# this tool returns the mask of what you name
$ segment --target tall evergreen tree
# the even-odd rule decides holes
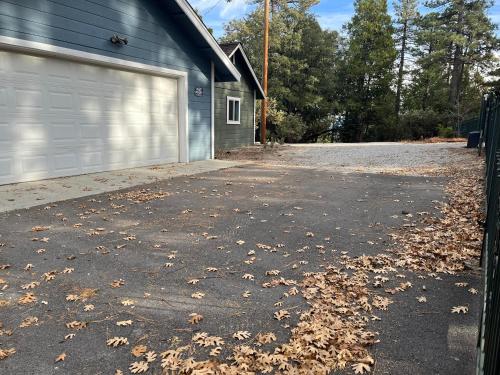
[[[396,24],[395,31],[396,42],[398,46],[399,59],[397,80],[396,89],[396,97],[395,110],[396,116],[399,116],[401,105],[402,92],[405,75],[405,66],[408,50],[413,41],[415,28],[415,22],[418,17],[418,12],[417,8],[418,4],[418,0],[401,0],[394,4],[396,17],[395,24]]]
[[[448,106],[450,111],[455,114],[455,120],[460,120],[460,102],[464,81],[469,79],[466,74],[474,71],[474,67],[482,67],[492,59],[492,53],[498,42],[494,34],[494,26],[487,15],[487,10],[493,3],[488,0],[430,0],[426,5],[436,12],[436,19],[445,43],[442,48],[447,48],[437,52],[447,57],[447,69],[449,76]]]
[[[348,37],[345,48],[342,52],[342,66],[338,75],[340,81],[338,87],[342,88],[341,95],[341,101],[344,108],[344,124],[341,137],[346,141],[361,141],[380,138],[390,139],[395,137],[394,130],[395,121],[394,112],[394,93],[391,87],[394,82],[394,64],[397,54],[393,38],[393,26],[387,10],[387,0],[355,0],[355,13],[351,21],[346,28]]]

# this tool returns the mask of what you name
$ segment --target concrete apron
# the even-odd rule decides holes
[[[182,176],[189,176],[234,167],[245,163],[237,161],[208,160],[189,163],[179,163],[145,167],[67,177],[5,185],[0,185],[0,213],[19,209],[25,209],[40,205],[108,192],[156,182]]]

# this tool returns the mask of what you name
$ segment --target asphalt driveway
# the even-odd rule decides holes
[[[421,212],[437,213],[436,202],[445,199],[443,188],[448,178],[326,172],[312,169],[255,164],[187,177],[181,177],[129,189],[1,214],[0,221],[0,349],[14,348],[17,352],[0,362],[0,374],[114,374],[117,369],[129,374],[129,365],[139,359],[131,353],[131,348],[141,345],[156,353],[191,343],[193,334],[205,331],[226,341],[217,357],[224,361],[236,344],[251,343],[257,333],[274,332],[277,337],[271,348],[287,341],[298,315],[309,307],[300,294],[290,293],[290,284],[264,289],[261,284],[271,281],[277,272],[287,280],[300,281],[305,273],[321,271],[327,263],[337,263],[342,255],[356,256],[383,252],[390,244],[388,232],[417,221]],[[380,342],[371,349],[376,362],[372,374],[472,374],[474,370],[476,336],[481,297],[469,295],[454,284],[462,281],[481,290],[478,272],[471,271],[463,275],[423,279],[412,273],[401,274],[414,285],[410,290],[396,296],[388,311],[380,314],[381,320],[368,323],[379,335]],[[209,349],[191,346],[190,353],[195,358],[208,358]],[[105,343],[113,337],[126,337],[129,344],[113,348]],[[292,315],[285,323],[273,318],[276,311],[286,308]],[[450,307],[465,304],[470,307],[467,315],[450,314]],[[162,373],[157,359],[150,363],[148,373]],[[241,341],[232,336],[237,331],[248,331],[252,336]],[[188,322],[194,312],[204,319],[193,325]],[[415,299],[424,292],[429,303],[421,304]],[[397,285],[402,281],[396,278],[387,285]],[[55,361],[62,353],[64,360]]]

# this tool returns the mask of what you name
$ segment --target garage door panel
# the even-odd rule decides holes
[[[20,155],[22,171],[27,174],[38,173],[44,173],[48,170],[50,170],[49,159],[48,155],[44,152],[40,152],[40,155],[32,155],[28,156]]]
[[[77,153],[73,152],[67,152],[65,153],[57,153],[53,156],[54,168],[56,172],[78,172],[78,157]]]
[[[13,158],[0,158],[0,181],[7,179],[7,178],[12,177],[13,173],[13,165],[14,161]]]
[[[56,89],[49,90],[47,100],[48,98],[48,106],[51,111],[69,110],[73,112],[74,110],[74,102],[73,93],[70,91],[60,91]]]
[[[82,152],[80,153],[81,157],[81,164],[84,172],[87,172],[96,168],[99,168],[104,162],[103,156],[101,152]]]
[[[55,58],[37,57],[10,52],[0,52],[0,184],[45,178],[126,168],[178,161],[178,104],[177,81],[174,79],[98,66],[82,64]]]

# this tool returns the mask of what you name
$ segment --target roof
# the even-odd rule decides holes
[[[231,43],[223,43],[219,44],[221,48],[228,57],[230,57],[233,53],[235,50],[240,44],[239,42],[235,42]]]
[[[247,69],[250,73],[253,79],[255,87],[257,88],[258,94],[257,99],[265,99],[266,96],[262,87],[255,73],[245,52],[241,43],[237,42],[231,43],[223,43],[219,45],[223,51],[230,59],[238,50],[245,62]]]
[[[190,36],[200,51],[207,54],[212,60],[214,64],[216,80],[221,81],[240,81],[241,75],[231,61],[225,52],[221,48],[214,37],[197,14],[193,7],[189,4],[187,0],[163,0],[160,4],[173,18],[183,26],[184,32]]]

